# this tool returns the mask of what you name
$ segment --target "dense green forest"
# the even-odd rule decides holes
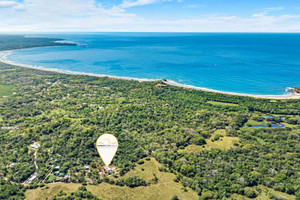
[[[38,47],[51,46],[63,46],[70,45],[72,46],[76,44],[64,43],[62,42],[61,41],[61,39],[53,38],[45,38],[31,37],[27,37],[20,35],[0,35],[0,51],[3,50],[8,50],[24,48]],[[59,41],[61,42],[56,42],[55,41]]]
[[[143,158],[153,157],[165,166],[159,170],[176,174],[175,182],[180,182],[184,188],[191,188],[198,193],[200,199],[227,199],[234,193],[254,198],[259,194],[254,186],[262,185],[300,198],[300,100],[281,100],[259,99],[200,91],[167,85],[163,81],[151,82],[144,82],[76,75],[69,75],[24,68],[0,63],[0,90],[5,90],[5,95],[0,97],[0,198],[24,198],[24,190],[57,181],[87,184],[100,184],[104,182],[121,186],[144,187],[155,183],[155,176],[151,183],[136,176],[125,178],[121,177],[141,163]],[[119,149],[112,163],[117,167],[119,179],[111,176],[99,177],[99,171],[103,164],[95,148],[96,138],[105,133],[112,133],[119,139]],[[85,195],[96,198],[83,187],[66,198],[71,199],[81,195]],[[221,148],[213,148],[214,144],[229,145]],[[28,182],[35,174],[36,178],[32,181]],[[272,195],[271,199],[280,199]],[[230,140],[232,144],[224,143]],[[89,170],[84,169],[89,165]],[[194,151],[189,150],[196,147]]]

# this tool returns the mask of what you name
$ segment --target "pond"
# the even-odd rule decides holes
[[[271,127],[280,128],[285,127],[285,125],[283,124],[277,125],[279,124],[271,124]]]

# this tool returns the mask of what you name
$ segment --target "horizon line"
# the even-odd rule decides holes
[[[300,34],[300,31],[290,32],[285,31],[279,32],[271,32],[273,31],[267,32],[262,32],[256,31],[258,32],[252,31],[254,32],[232,31],[223,31],[225,32],[217,31],[214,32],[210,31],[185,31],[187,32],[183,31],[0,31],[0,35],[5,34],[13,34],[18,33],[29,34],[39,34],[66,33],[251,33],[256,33],[266,34],[264,33],[273,34],[271,33],[277,34],[281,33],[294,34]]]

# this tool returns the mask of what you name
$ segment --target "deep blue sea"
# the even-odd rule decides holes
[[[169,79],[179,83],[208,88],[222,91],[244,93],[248,94],[277,95],[284,94],[287,87],[300,87],[300,34],[271,34],[237,33],[96,33],[74,34],[56,34],[30,35],[28,36],[50,37],[61,38],[79,44],[79,46],[49,47],[36,48],[17,50],[8,56],[8,60],[28,65],[82,72],[127,77],[155,79]]]

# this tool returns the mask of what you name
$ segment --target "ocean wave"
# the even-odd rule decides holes
[[[54,43],[58,43],[67,44],[71,44],[80,46],[81,45],[76,43],[76,42],[68,40],[56,40],[58,41],[54,41]]]
[[[295,88],[290,87],[286,87],[285,92],[292,92]]]
[[[187,88],[199,90],[210,92],[219,93],[234,95],[243,96],[248,96],[262,98],[275,98],[292,97],[293,95],[292,90],[286,90],[286,93],[281,95],[261,95],[255,94],[241,93],[233,92],[223,91],[207,88],[190,85],[179,83],[175,81],[169,80],[166,81],[166,82],[171,85]]]

